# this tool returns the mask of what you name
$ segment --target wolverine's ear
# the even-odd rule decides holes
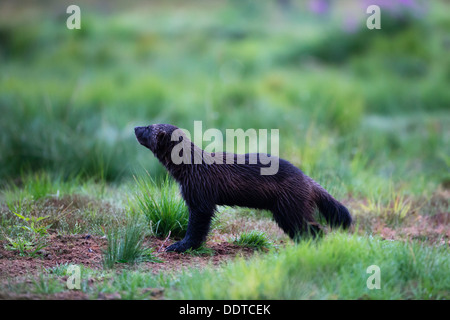
[[[159,133],[158,131],[157,137],[157,141],[163,141],[163,140],[166,136],[166,132],[162,131],[160,131]]]
[[[157,137],[156,138],[157,142],[157,146],[163,146],[167,145],[168,141],[168,134],[166,132],[162,131],[161,131],[157,133]]]

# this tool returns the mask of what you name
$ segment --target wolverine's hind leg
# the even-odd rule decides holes
[[[315,237],[321,233],[321,227],[314,219],[314,207],[306,201],[301,200],[299,201],[294,201],[291,199],[283,201],[281,198],[271,210],[273,214],[275,221],[284,232],[289,235],[290,238],[296,240],[303,236],[310,235]]]

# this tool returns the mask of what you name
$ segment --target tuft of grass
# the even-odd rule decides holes
[[[33,279],[31,280],[32,284],[31,285],[32,291],[34,294],[45,295],[49,295],[63,291],[65,288],[63,283],[57,279],[50,277],[44,273],[40,273],[38,278]]]
[[[413,208],[412,201],[406,195],[402,194],[401,190],[394,190],[391,184],[386,192],[381,192],[377,195],[368,198],[366,203],[361,203],[362,214],[379,218],[386,222],[387,225],[394,226],[400,225],[408,215],[420,208]]]
[[[134,219],[123,227],[118,227],[112,228],[107,231],[107,247],[104,253],[103,264],[105,268],[113,268],[116,263],[125,263],[132,264],[143,260],[150,261],[152,260],[152,250],[144,248],[143,243],[146,232],[145,225],[136,219]]]
[[[248,232],[243,232],[239,237],[235,237],[235,238],[232,242],[240,246],[252,248],[259,250],[266,249],[272,247],[272,244],[265,233],[260,231],[252,231]]]
[[[179,194],[178,188],[175,182],[167,177],[163,180],[159,186],[147,174],[147,177],[142,176],[134,177],[137,186],[137,190],[133,198],[129,202],[129,211],[135,213],[145,216],[150,224],[150,228],[153,234],[159,237],[167,237],[169,234],[176,238],[181,238],[185,236],[189,216],[188,209]]]
[[[11,227],[11,234],[9,236],[4,233],[4,237],[9,243],[3,247],[9,250],[17,250],[21,256],[28,255],[34,257],[42,249],[47,246],[47,237],[49,225],[42,221],[49,217],[34,217],[32,216],[26,217],[19,213],[13,212],[16,217],[19,218],[19,222]]]
[[[163,292],[163,289],[157,289],[161,288],[161,284],[169,286],[172,285],[170,278],[160,272],[159,278],[150,272],[143,272],[124,269],[119,272],[115,273],[112,277],[108,276],[105,281],[99,281],[95,287],[87,287],[85,292],[90,293],[92,298],[96,299],[100,293],[103,294],[113,294],[117,295],[122,299],[128,300],[147,299],[153,299],[152,294],[156,291]]]

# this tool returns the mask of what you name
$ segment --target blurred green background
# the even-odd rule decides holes
[[[155,177],[165,172],[148,150],[139,145],[134,138],[134,126],[155,123],[169,123],[192,130],[194,120],[203,120],[203,128],[280,129],[280,156],[299,166],[308,174],[341,196],[364,196],[385,190],[390,184],[414,194],[434,190],[439,185],[450,186],[450,53],[450,6],[448,1],[287,1],[229,1],[1,1],[0,6],[0,180],[7,181],[28,173],[45,171],[63,178],[92,179],[116,183],[128,178],[139,168],[145,167]],[[368,30],[366,7],[371,4],[380,4],[382,30]],[[66,28],[67,6],[77,4],[81,9],[81,30],[70,30]]]

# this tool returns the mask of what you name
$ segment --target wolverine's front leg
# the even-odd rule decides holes
[[[191,205],[188,205],[189,209],[189,218],[187,230],[184,239],[180,241],[173,244],[166,248],[166,252],[167,251],[183,252],[190,249],[195,249],[201,246],[201,244],[205,241],[210,228],[211,220],[214,214],[215,207],[200,206],[195,208]]]

